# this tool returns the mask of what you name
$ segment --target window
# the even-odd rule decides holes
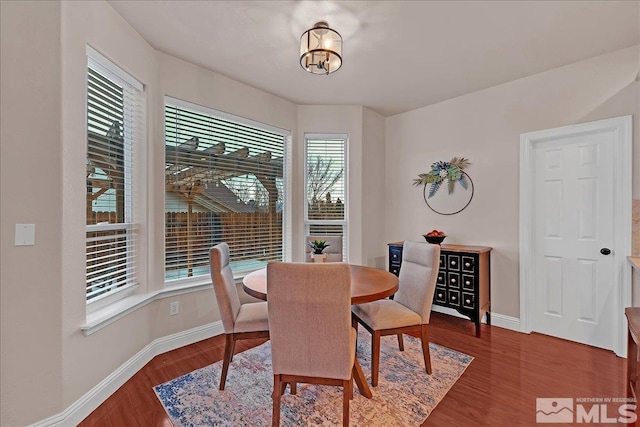
[[[87,144],[86,179],[86,300],[92,302],[113,294],[119,289],[129,289],[132,293],[136,280],[136,237],[137,229],[133,213],[133,205],[136,198],[132,169],[138,160],[135,155],[136,147],[142,144],[144,128],[144,101],[141,84],[91,48],[87,48],[88,61],[87,76]]]
[[[341,236],[343,240],[342,249],[343,259],[346,260],[347,249],[346,234],[347,223],[346,210],[348,205],[346,197],[346,151],[347,135],[311,135],[305,135],[306,181],[307,197],[305,211],[305,226],[307,235],[318,236]]]
[[[287,260],[284,213],[287,202],[285,195],[286,145],[289,135],[286,131],[167,97],[165,105],[165,280],[172,281],[209,275],[209,248],[223,241],[229,244],[231,265],[234,272],[248,271],[265,266],[269,260]]]

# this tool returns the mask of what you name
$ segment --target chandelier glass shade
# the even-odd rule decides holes
[[[336,71],[342,66],[342,38],[339,33],[329,27],[326,22],[318,22],[313,27],[302,34],[300,42],[300,65],[307,71],[314,74],[323,74],[327,75]]]

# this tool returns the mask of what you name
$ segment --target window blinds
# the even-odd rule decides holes
[[[235,121],[227,115],[197,106],[187,107],[184,102],[174,103],[168,98],[165,108],[165,277],[167,281],[209,275],[209,248],[223,241],[230,245],[231,263],[234,272],[250,270],[264,266],[269,260],[283,260],[284,163],[286,135],[256,123]]]
[[[136,264],[137,230],[133,213],[135,200],[133,166],[136,160],[135,148],[142,143],[144,128],[144,100],[140,84],[134,85],[118,76],[123,71],[105,65],[106,59],[102,57],[97,60],[90,56],[88,60],[87,79],[87,150],[86,173],[86,293],[87,301],[125,286],[134,284],[136,279]]]
[[[306,181],[307,197],[306,216],[307,234],[315,236],[343,236],[343,253],[346,254],[346,242],[345,238],[347,200],[346,199],[346,136],[316,135],[307,135],[305,139],[306,143]]]

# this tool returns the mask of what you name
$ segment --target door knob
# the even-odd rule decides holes
[[[611,252],[612,251],[608,248],[602,248],[600,251],[601,254],[605,255],[609,255]]]

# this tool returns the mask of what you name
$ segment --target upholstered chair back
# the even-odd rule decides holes
[[[221,319],[223,324],[224,332],[229,334],[234,332],[234,324],[240,310],[241,303],[240,302],[237,289],[233,278],[233,274],[229,264],[230,254],[228,244],[223,242],[210,249],[210,265],[212,282],[219,308]]]
[[[350,279],[350,266],[345,263],[294,263],[270,262],[267,267],[267,284],[268,308],[273,370],[274,375],[282,374],[341,379],[346,380],[350,378],[355,356],[355,331],[351,326]]]
[[[422,320],[422,324],[428,324],[430,316],[431,309],[439,268],[440,246],[428,243],[405,241],[403,245],[402,262],[399,275],[399,289],[394,298],[395,301],[410,309],[421,316]]]

